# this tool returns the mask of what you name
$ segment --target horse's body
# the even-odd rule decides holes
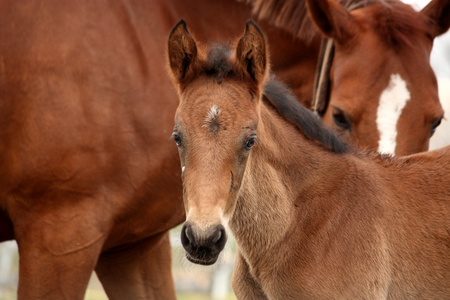
[[[170,269],[168,230],[185,219],[181,198],[181,186],[176,152],[167,141],[172,125],[172,117],[177,105],[177,96],[166,76],[165,55],[166,38],[173,24],[184,17],[195,30],[198,37],[213,40],[231,40],[240,30],[241,24],[251,16],[249,5],[226,0],[204,1],[63,1],[3,1],[0,5],[0,88],[2,96],[0,103],[0,240],[17,239],[21,261],[18,298],[81,298],[94,266],[109,298],[174,298]],[[294,89],[298,98],[308,102],[312,97],[315,67],[319,48],[319,39],[313,37],[308,43],[300,39],[296,40],[285,31],[272,28],[265,23],[264,28],[270,38],[273,71]],[[413,149],[405,148],[400,153],[426,148],[429,132],[428,123],[424,126],[426,134],[418,139],[422,145]],[[404,139],[403,132],[399,131],[397,139]],[[438,21],[440,13],[433,16]],[[412,114],[422,115],[422,110]]]
[[[1,68],[0,175],[1,238],[18,240],[20,258],[18,299],[82,299],[94,266],[110,298],[175,298],[170,268],[170,247],[167,231],[184,220],[184,214],[179,196],[180,188],[179,172],[166,161],[176,159],[176,153],[165,142],[170,131],[170,114],[175,108],[174,95],[160,75],[165,73],[164,65],[153,63],[164,58],[164,49],[158,42],[164,31],[154,35],[162,18],[151,18],[145,13],[154,9],[153,1],[141,3],[140,10],[125,2],[53,1],[10,1],[0,3]]]
[[[201,264],[213,264],[227,241],[224,226],[228,224],[237,242],[238,252],[233,279],[233,288],[238,298],[247,299],[445,299],[450,292],[450,148],[401,158],[394,158],[354,150],[326,129],[312,113],[299,105],[287,89],[272,80],[268,82],[268,53],[264,36],[252,22],[247,23],[246,31],[234,48],[197,49],[195,40],[190,36],[185,23],[180,22],[171,33],[169,40],[169,58],[173,78],[179,93],[180,102],[175,117],[173,136],[180,154],[187,220],[180,236],[189,261]]]

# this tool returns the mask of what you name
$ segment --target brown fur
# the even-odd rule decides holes
[[[233,279],[233,287],[238,299],[445,299],[450,293],[450,194],[447,189],[450,178],[450,148],[401,158],[386,157],[354,150],[337,153],[318,144],[316,139],[306,138],[301,124],[292,125],[293,116],[285,117],[263,98],[253,99],[249,93],[254,76],[249,71],[247,80],[237,81],[235,77],[226,77],[220,83],[207,76],[199,76],[188,82],[180,96],[180,103],[176,113],[174,135],[178,141],[179,154],[183,167],[184,200],[187,216],[181,239],[191,261],[203,264],[214,263],[225,241],[223,225],[228,223],[238,244],[238,254]],[[213,136],[202,125],[203,115],[212,104],[221,109],[221,120],[228,125]],[[247,69],[247,62],[237,61],[230,57],[233,70]],[[266,81],[256,81],[261,95]],[[246,146],[252,138],[258,138],[251,149]],[[298,105],[299,115],[311,113]],[[168,47],[177,40],[171,35]],[[249,35],[245,32],[241,40],[249,40]],[[264,78],[264,68],[256,78]],[[265,45],[252,45],[261,50]]]

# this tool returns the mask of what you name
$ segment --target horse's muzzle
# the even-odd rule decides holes
[[[210,265],[216,262],[220,253],[223,249],[227,240],[226,232],[224,226],[220,224],[211,226],[206,229],[201,229],[188,221],[182,226],[181,237],[181,242],[186,251],[186,258],[193,263],[204,265]]]

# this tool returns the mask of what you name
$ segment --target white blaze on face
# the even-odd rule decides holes
[[[378,129],[380,136],[378,152],[382,153],[395,155],[397,131],[397,123],[404,107],[410,99],[410,94],[405,81],[397,74],[392,74],[388,86],[381,94],[377,114],[377,118],[376,120]]]

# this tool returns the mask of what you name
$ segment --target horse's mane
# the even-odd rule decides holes
[[[331,151],[335,153],[343,153],[348,152],[349,146],[344,142],[333,132],[324,125],[320,118],[300,104],[291,91],[283,84],[272,77],[265,86],[263,96],[267,100],[274,106],[283,117],[297,126],[309,139],[317,141]]]
[[[231,72],[233,67],[230,62],[231,52],[230,45],[220,44],[213,44],[210,48],[207,55],[207,59],[206,63],[204,67],[206,74],[210,76],[215,77],[217,81],[219,81],[226,76]]]
[[[396,0],[337,0],[343,5],[347,7],[351,5],[369,6],[375,3],[381,4],[382,8],[373,19],[377,21],[372,26],[386,41],[394,46],[394,47],[405,43],[412,47],[414,38],[411,34],[418,31],[427,32],[430,30],[426,22],[417,22],[417,12],[410,6]],[[315,39],[320,38],[320,34],[307,14],[306,4],[304,0],[286,0],[282,1],[276,0],[241,0],[253,6],[252,11],[258,19],[262,19],[289,32],[298,38],[306,42],[310,42]]]
[[[319,33],[310,19],[307,14],[307,12],[305,0],[288,0],[284,1],[274,0],[237,0],[252,5],[252,13],[259,19],[265,20],[277,27],[284,29],[303,41],[310,42],[315,38],[319,36]]]

